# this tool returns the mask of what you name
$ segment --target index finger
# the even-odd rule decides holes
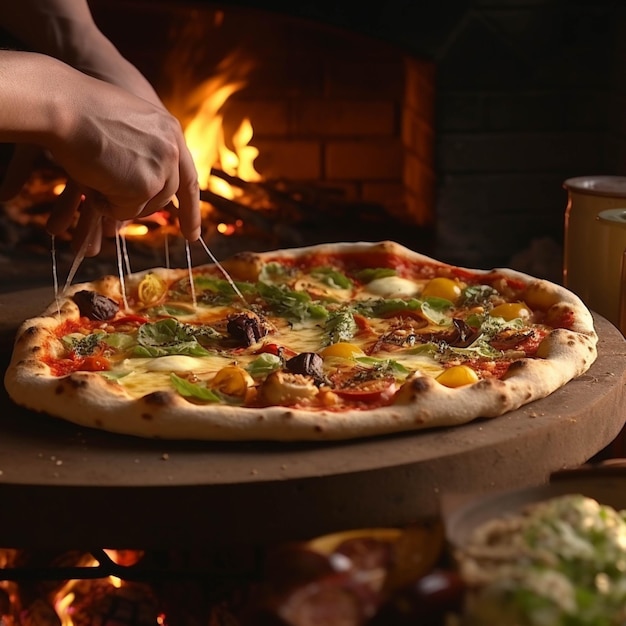
[[[180,152],[179,163],[179,186],[177,194],[179,205],[179,218],[181,231],[184,237],[189,241],[195,241],[199,239],[201,234],[201,222],[199,192],[199,186],[197,172],[191,154],[186,145],[183,145]]]

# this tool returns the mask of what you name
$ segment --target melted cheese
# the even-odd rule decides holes
[[[196,357],[181,355],[173,355],[160,357],[153,359],[133,359],[133,361],[142,361],[141,365],[134,364],[135,366],[150,372],[189,372],[193,371],[197,373],[200,372],[215,371],[232,362],[232,359],[227,359],[218,356]]]
[[[212,379],[217,372],[226,366],[235,365],[245,369],[261,355],[263,344],[275,344],[283,346],[297,354],[307,352],[319,353],[327,344],[328,339],[323,319],[308,319],[297,323],[292,320],[269,316],[273,330],[257,344],[229,354],[227,349],[204,356],[171,355],[154,358],[128,358],[117,365],[111,373],[131,396],[138,397],[157,391],[172,390],[171,373],[175,373],[201,385]],[[375,279],[360,289],[342,289],[327,285],[324,280],[309,276],[302,276],[293,287],[298,291],[309,293],[312,299],[339,305],[357,300],[408,298],[418,297],[421,292],[423,281],[392,276]],[[410,372],[418,371],[435,378],[444,370],[432,356],[407,348],[373,353],[371,357],[377,361],[390,360],[402,365]],[[215,306],[199,301],[193,312],[177,315],[183,323],[218,324],[222,333],[225,320],[239,310],[231,306]],[[390,324],[389,319],[369,318],[367,331],[358,333],[349,341],[367,353],[370,347],[389,332]],[[325,369],[329,372],[339,369],[352,367],[355,363],[353,359],[325,359]],[[436,332],[436,328],[422,327],[419,320],[406,332]],[[368,366],[368,361],[363,361],[361,365]]]
[[[233,363],[233,359],[218,355],[211,355],[203,357],[194,357],[183,355],[171,355],[153,359],[145,358],[134,358],[125,360],[120,369],[121,373],[129,372],[117,381],[126,389],[129,394],[139,397],[154,391],[171,389],[170,374],[175,373],[179,374],[192,373],[206,379],[224,367]]]
[[[442,366],[431,357],[423,354],[414,354],[404,351],[387,353],[380,353],[376,354],[376,359],[390,359],[402,365],[406,368],[412,371],[419,371],[426,375],[437,377],[443,370]]]
[[[267,338],[269,343],[275,343],[288,346],[293,350],[297,352],[319,352],[324,335],[323,329],[319,322],[308,320],[306,322],[292,326],[286,326]]]
[[[385,298],[415,297],[420,293],[421,289],[419,285],[414,281],[396,276],[390,276],[373,280],[364,287],[364,292],[380,297]]]
[[[131,396],[140,397],[156,391],[171,390],[170,376],[170,372],[148,372],[145,368],[132,371],[118,381]]]

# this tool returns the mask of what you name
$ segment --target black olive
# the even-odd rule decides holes
[[[248,346],[258,342],[261,338],[267,335],[269,331],[266,325],[262,323],[261,319],[252,312],[247,312],[233,316],[228,320],[227,327],[227,332],[234,338]]]
[[[74,294],[73,299],[77,305],[81,315],[93,320],[104,321],[108,320],[114,317],[119,310],[119,305],[111,299],[95,291],[81,290]]]
[[[303,352],[293,357],[286,362],[286,369],[291,373],[311,376],[316,381],[324,381],[323,360],[319,354],[312,352]]]

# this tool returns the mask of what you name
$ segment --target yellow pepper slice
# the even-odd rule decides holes
[[[477,382],[479,378],[478,374],[473,369],[466,365],[455,365],[443,371],[436,379],[439,383],[447,387],[454,388],[459,387]]]
[[[356,355],[363,355],[362,350],[357,345],[347,342],[337,342],[322,349],[319,353],[323,358],[330,357],[338,357],[348,359]]]
[[[148,273],[140,282],[137,289],[138,297],[143,305],[150,305],[155,304],[163,299],[167,291],[167,284],[160,278],[152,273]]]
[[[209,381],[208,386],[213,389],[229,396],[244,397],[249,387],[253,386],[254,382],[251,376],[247,371],[240,367],[232,365],[224,367],[217,372],[213,379]]]

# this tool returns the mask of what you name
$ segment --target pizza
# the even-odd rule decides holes
[[[497,417],[550,394],[587,370],[597,357],[597,338],[591,313],[576,295],[560,285],[509,269],[477,270],[448,265],[391,241],[323,244],[275,251],[237,253],[227,260],[185,268],[158,268],[71,285],[41,314],[19,326],[4,385],[15,404],[87,427],[146,438],[217,440],[337,440],[464,424],[477,419]]]

